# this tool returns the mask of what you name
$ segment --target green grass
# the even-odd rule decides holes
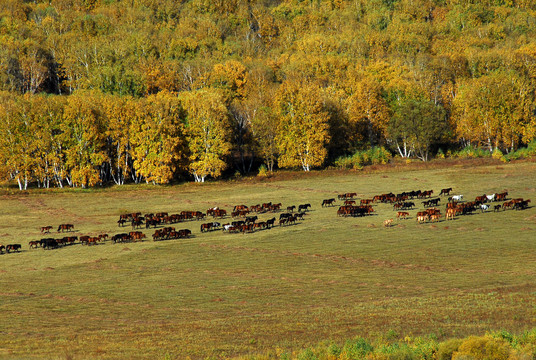
[[[512,197],[536,198],[536,163],[475,166],[474,162],[461,162],[445,168],[403,170],[386,167],[385,171],[355,172],[330,171],[295,175],[289,173],[272,179],[155,187],[127,187],[87,191],[31,191],[25,194],[3,195],[0,202],[1,243],[23,243],[23,253],[0,255],[0,358],[95,359],[221,358],[297,351],[327,339],[341,343],[356,336],[378,336],[392,331],[401,337],[434,334],[440,339],[502,329],[517,333],[532,328],[536,320],[536,243],[536,210],[477,213],[448,222],[418,225],[413,218],[394,222],[398,225],[384,229],[383,221],[396,215],[389,204],[376,205],[376,215],[362,218],[337,218],[336,207],[320,208],[322,200],[346,192],[357,192],[361,198],[391,191],[452,188],[467,199],[507,189]],[[174,225],[192,229],[195,236],[189,239],[121,244],[106,244],[90,247],[76,245],[55,250],[28,249],[28,240],[40,239],[39,226],[74,223],[78,234],[119,233],[116,222],[121,211],[155,212],[159,211],[204,210],[215,205],[229,210],[236,204],[252,205],[268,201],[281,202],[284,207],[309,202],[314,206],[308,218],[297,225],[248,234],[199,233],[200,221]],[[145,231],[149,238],[153,230]]]

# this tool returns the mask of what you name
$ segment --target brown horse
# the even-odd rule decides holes
[[[70,224],[60,224],[57,230],[57,232],[72,231],[74,229],[74,225]]]
[[[40,228],[42,233],[49,233],[52,228],[52,226],[45,226]]]
[[[38,241],[30,241],[29,243],[29,247],[32,248],[38,248],[40,246],[40,242]]]

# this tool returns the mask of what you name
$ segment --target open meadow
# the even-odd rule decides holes
[[[341,343],[356,336],[373,337],[391,332],[401,337],[435,334],[439,340],[503,329],[516,333],[536,326],[536,163],[527,162],[512,164],[489,163],[482,166],[470,161],[438,167],[351,172],[328,171],[271,178],[170,186],[127,186],[95,190],[35,190],[22,194],[5,192],[0,198],[0,244],[20,243],[23,251],[0,254],[0,359],[24,358],[63,359],[202,359],[292,353],[325,340]],[[258,214],[259,220],[277,217],[290,205],[311,204],[308,214],[294,225],[280,226],[245,234],[219,231],[200,232],[200,225],[208,220],[182,222],[171,226],[192,229],[192,237],[153,242],[154,229],[141,229],[148,237],[143,241],[113,244],[110,240],[90,247],[77,243],[55,249],[30,249],[27,242],[49,236],[57,238],[67,235],[55,232],[59,224],[70,223],[76,228],[72,235],[114,234],[132,229],[116,225],[121,213],[179,212],[183,210],[205,210],[216,206],[231,211],[236,204],[254,205],[267,202],[282,203],[282,212]],[[413,199],[417,206],[406,220],[398,219],[391,203],[375,203],[373,215],[358,217],[337,217],[338,194],[356,192],[358,200],[390,192],[433,189],[435,197],[446,187],[453,187],[451,195],[462,194],[467,202],[480,195],[508,191],[508,198],[533,199],[526,210],[477,211],[470,215],[459,215],[453,220],[417,224],[416,213],[423,210],[421,199]],[[323,199],[335,198],[336,207],[320,207]],[[53,225],[52,234],[42,235],[39,227]],[[447,197],[442,195],[438,208],[444,214]],[[394,218],[392,227],[383,227],[384,220]],[[234,221],[228,215],[221,223]]]

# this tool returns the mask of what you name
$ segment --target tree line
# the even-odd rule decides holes
[[[34,183],[40,186],[93,186],[98,184],[134,182],[165,183],[178,178],[200,181],[221,176],[224,171],[252,172],[261,162],[268,168],[300,168],[306,171],[334,164],[337,158],[376,146],[384,146],[400,156],[428,160],[439,149],[454,149],[470,145],[509,153],[533,140],[536,133],[536,3],[522,0],[333,0],[322,1],[286,0],[175,1],[171,0],[4,0],[0,5],[0,177],[17,181],[21,190]]]

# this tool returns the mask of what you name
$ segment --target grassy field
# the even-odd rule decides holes
[[[416,336],[434,333],[439,339],[501,329],[519,333],[536,325],[536,209],[481,213],[432,224],[416,224],[414,209],[411,219],[396,221],[394,227],[384,228],[383,221],[396,215],[391,205],[377,204],[375,215],[361,218],[337,218],[337,207],[321,208],[321,200],[348,192],[357,192],[360,199],[383,193],[432,189],[437,194],[441,188],[450,187],[470,201],[479,195],[507,190],[511,196],[536,199],[536,163],[479,165],[469,162],[442,167],[403,170],[386,167],[384,171],[352,172],[331,171],[252,181],[239,181],[159,187],[126,187],[100,190],[34,191],[23,194],[6,194],[0,197],[0,243],[22,243],[23,252],[0,255],[0,358],[105,359],[223,358],[297,351],[324,340],[342,341],[357,336],[380,336],[385,333]],[[199,233],[200,221],[174,225],[178,228],[190,228],[195,236],[188,239],[84,246],[77,244],[54,250],[28,249],[28,241],[41,238],[40,226],[75,223],[76,235],[121,232],[116,223],[120,213],[196,210],[217,206],[229,210],[236,204],[252,205],[269,201],[287,205],[313,204],[309,216],[295,225],[247,234]],[[150,240],[154,230],[144,230]],[[262,214],[261,219],[269,219],[273,214]]]

